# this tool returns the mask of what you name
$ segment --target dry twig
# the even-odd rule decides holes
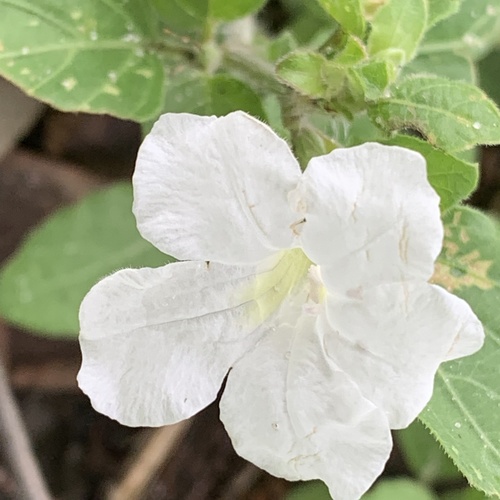
[[[122,481],[109,492],[106,500],[138,500],[143,496],[149,485],[169,456],[175,448],[180,439],[185,433],[189,425],[189,421],[185,421],[176,424],[156,429],[152,432],[143,448],[137,455],[129,467]]]
[[[1,451],[5,456],[8,464],[11,468],[19,487],[21,500],[52,500],[44,481],[35,458],[15,400],[11,391],[2,359],[0,357],[0,429]]]

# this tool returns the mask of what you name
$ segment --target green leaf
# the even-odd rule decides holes
[[[275,62],[294,50],[298,48],[298,44],[292,33],[288,31],[284,31],[277,37],[272,40],[268,48],[268,56],[271,61]]]
[[[460,55],[470,57],[475,60],[486,54],[497,41],[500,33],[500,0],[464,0],[461,4],[459,12],[439,23],[427,33],[419,49],[419,53],[454,52]],[[435,2],[442,2],[442,0],[435,0]]]
[[[447,492],[441,495],[441,500],[488,500],[488,497],[483,493],[479,491],[472,488],[466,488],[459,490],[455,490]]]
[[[129,267],[160,266],[172,261],[172,258],[161,253],[139,236],[132,212],[132,191],[130,185],[120,184],[93,194],[77,204],[61,210],[47,220],[30,235],[20,249],[0,272],[0,309],[2,316],[11,322],[44,334],[57,337],[75,337],[79,331],[78,312],[81,301],[90,288],[100,279],[118,269]]]
[[[500,142],[500,114],[494,103],[477,87],[458,81],[452,81],[438,77],[416,75],[401,81],[391,89],[391,96],[374,103],[369,108],[370,117],[380,126],[388,131],[399,130],[407,128],[416,130],[423,134],[431,144],[452,152],[468,149],[478,144],[496,144]]]
[[[362,0],[318,0],[319,3],[327,13],[341,25],[344,29],[344,30],[357,36],[362,37],[366,28],[361,1]]]
[[[334,60],[337,64],[346,65],[353,65],[361,62],[367,59],[367,55],[366,48],[358,38],[348,35],[345,45],[339,54],[334,56]]]
[[[153,10],[143,0],[82,0],[78,2],[71,0],[38,0],[34,3],[23,0],[0,0],[0,73],[23,89],[26,93],[63,110],[105,113],[141,121],[157,115],[162,107],[162,90],[164,83],[164,70],[159,56],[150,50],[160,35]]]
[[[164,112],[186,112],[203,115],[216,115],[220,116],[236,110],[242,110],[262,119],[266,118],[259,96],[249,87],[244,83],[226,74],[219,74],[212,76],[197,70],[187,70],[172,77],[166,91]]]
[[[318,34],[321,39],[327,31],[326,39],[332,31],[332,21],[330,17],[325,15],[325,13],[317,1],[291,0],[281,0],[280,3],[284,6],[287,13],[290,17],[290,21],[286,26],[293,34],[298,41],[300,45],[310,44],[313,39],[317,42]],[[320,44],[324,41],[323,39]]]
[[[167,25],[180,31],[186,31],[201,30],[207,21],[212,18],[221,20],[228,21],[243,17],[256,11],[261,8],[266,0],[240,0],[236,1],[218,0],[152,0],[154,4],[164,19]]]
[[[197,30],[201,32],[207,20],[209,11],[208,0],[155,0],[151,0],[153,4],[161,15],[166,25],[173,30],[180,33],[187,32],[189,33]]]
[[[312,157],[321,156],[329,153],[337,146],[330,137],[326,136],[322,131],[310,125],[301,127],[298,131],[292,131],[292,141],[294,153],[298,160],[301,167],[305,168]]]
[[[438,484],[443,482],[458,481],[464,477],[458,470],[436,441],[422,423],[417,420],[407,428],[396,433],[396,440],[400,447],[405,461],[411,473],[415,475],[420,481],[428,485]]]
[[[472,84],[476,83],[476,69],[471,59],[451,52],[435,52],[437,53],[423,54],[418,56],[406,66],[402,69],[402,76],[406,77],[412,74],[429,74],[446,78],[453,80],[460,80]]]
[[[341,117],[335,117],[334,120],[335,126],[332,134],[335,139],[346,147],[356,146],[368,142],[382,142],[387,140],[387,134],[385,133],[370,120],[366,113],[362,113],[355,116],[353,119],[346,123],[346,120]]]
[[[438,22],[448,17],[457,12],[460,8],[461,4],[463,0],[428,0],[428,27],[432,26]]]
[[[394,479],[384,480],[379,483],[369,492],[362,497],[362,500],[437,500],[437,497],[423,485],[409,479],[404,479]]]
[[[363,84],[364,94],[367,100],[375,100],[379,99],[384,91],[388,86],[393,77],[394,74],[392,65],[386,61],[379,61],[375,60],[367,63],[357,65],[357,66],[351,69],[359,75]]]
[[[460,208],[449,212],[445,218],[445,239],[442,253],[438,260],[432,281],[466,300],[482,322],[486,333],[486,341],[482,349],[474,355],[443,364],[437,374],[433,398],[419,417],[443,446],[445,450],[473,486],[491,495],[500,495],[500,345],[500,324],[498,314],[498,303],[500,284],[500,236],[498,224],[478,211],[466,208]]]
[[[239,0],[235,1],[221,0],[209,0],[209,12],[214,18],[227,21],[243,17],[259,10],[265,2],[265,0]],[[190,0],[193,2],[198,2],[201,0]]]
[[[404,65],[409,62],[413,57],[425,32],[427,24],[427,0],[388,0],[386,4],[379,8],[376,13],[372,22],[372,30],[368,42],[368,52],[372,55],[378,55],[384,58],[384,52],[397,50],[401,51],[403,59],[400,63]]]
[[[388,82],[389,69],[387,63],[383,61],[373,61],[353,66],[345,66],[337,64],[336,59],[328,60],[320,54],[312,52],[299,51],[290,54],[279,62],[276,68],[277,75],[287,84],[302,94],[315,99],[322,99],[329,103],[332,108],[349,116],[365,107],[365,99],[378,98]]]
[[[403,147],[419,152],[425,157],[427,164],[427,171],[429,181],[440,197],[440,207],[443,212],[468,197],[472,193],[476,187],[478,182],[478,170],[476,165],[466,162],[435,148],[426,142],[411,136],[400,135],[382,142],[388,144],[397,145]]]
[[[478,63],[480,84],[483,89],[499,106],[500,104],[500,50],[498,49],[493,51]]]
[[[320,481],[312,481],[302,484],[295,488],[286,496],[286,500],[331,500],[331,497],[325,484]]]

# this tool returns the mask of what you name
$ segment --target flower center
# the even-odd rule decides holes
[[[251,314],[251,319],[256,325],[262,323],[281,306],[285,299],[291,300],[292,306],[300,313],[303,306],[308,313],[316,313],[326,295],[319,271],[319,267],[313,264],[300,248],[281,252],[279,259],[272,268],[258,274],[250,289],[246,289],[245,295],[248,301],[252,301]]]

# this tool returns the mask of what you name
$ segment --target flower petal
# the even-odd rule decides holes
[[[343,293],[355,293],[358,286],[367,286],[415,278],[426,280],[432,275],[435,261],[441,249],[443,234],[439,208],[439,198],[427,180],[425,160],[418,153],[399,147],[369,143],[352,148],[335,150],[331,153],[311,160],[296,190],[291,197],[296,209],[303,215],[307,222],[302,226],[301,238],[304,251],[313,262],[320,265],[325,284],[331,289]]]
[[[466,302],[435,285],[415,282],[383,285],[362,290],[359,299],[328,297],[328,321],[321,322],[320,327],[325,337],[325,346],[330,358],[354,380],[364,395],[387,414],[391,428],[404,428],[416,418],[432,396],[434,377],[440,363],[455,356],[470,354],[481,347],[484,335],[481,324]]]
[[[273,474],[291,480],[321,479],[327,483],[335,500],[354,500],[359,498],[370,486],[382,471],[391,449],[391,438],[387,420],[383,413],[361,395],[355,384],[327,358],[323,350],[322,341],[315,328],[315,316],[299,316],[297,327],[286,321],[271,328],[254,349],[237,362],[229,375],[220,405],[221,417],[238,454]]]
[[[277,250],[291,247],[294,232],[289,228],[297,219],[297,214],[292,211],[287,200],[288,192],[295,188],[301,174],[299,166],[286,143],[267,126],[243,112],[236,112],[220,118],[195,116],[188,114],[166,114],[161,116],[140,148],[134,178],[134,211],[141,234],[162,251],[181,260],[205,260],[234,264],[254,263]]]
[[[232,364],[260,338],[261,331],[259,327],[260,303],[252,294],[258,274],[268,272],[276,276],[277,258],[271,258],[256,266],[229,266],[199,262],[173,263],[161,268],[126,269],[112,275],[95,285],[83,301],[80,312],[81,333],[80,338],[83,360],[78,380],[83,391],[89,395],[95,409],[127,425],[136,426],[157,426],[175,422],[189,417],[206,406],[215,399],[223,380]]]

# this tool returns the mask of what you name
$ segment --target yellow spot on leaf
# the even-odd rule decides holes
[[[443,243],[443,247],[445,251],[447,256],[450,257],[454,256],[459,252],[459,248],[458,244],[454,242],[449,240],[445,240]]]
[[[476,250],[457,258],[451,263],[440,261],[436,263],[435,270],[431,282],[442,286],[451,292],[465,288],[474,286],[483,290],[491,290],[494,286],[494,282],[489,278],[488,274],[493,261],[481,260],[479,252]]]
[[[476,287],[482,290],[489,290],[495,287],[494,281],[490,279],[489,274],[493,261],[482,258],[480,251],[476,249],[468,251],[466,245],[472,240],[467,228],[461,225],[462,212],[458,211],[454,213],[453,219],[450,224],[445,227],[445,239],[443,243],[443,251],[441,256],[436,263],[435,270],[431,282],[441,285],[451,292],[465,288],[472,287]]]
[[[67,91],[71,91],[77,84],[78,83],[76,79],[73,77],[69,77],[61,82],[61,84]]]
[[[0,52],[4,51],[4,46],[2,41],[0,41]]]
[[[115,86],[110,84],[106,84],[103,88],[103,92],[111,95],[116,96],[120,95],[121,92],[119,88]]]
[[[153,71],[150,69],[146,68],[142,68],[135,71],[135,73],[139,75],[145,77],[143,78],[150,79],[153,75]]]

